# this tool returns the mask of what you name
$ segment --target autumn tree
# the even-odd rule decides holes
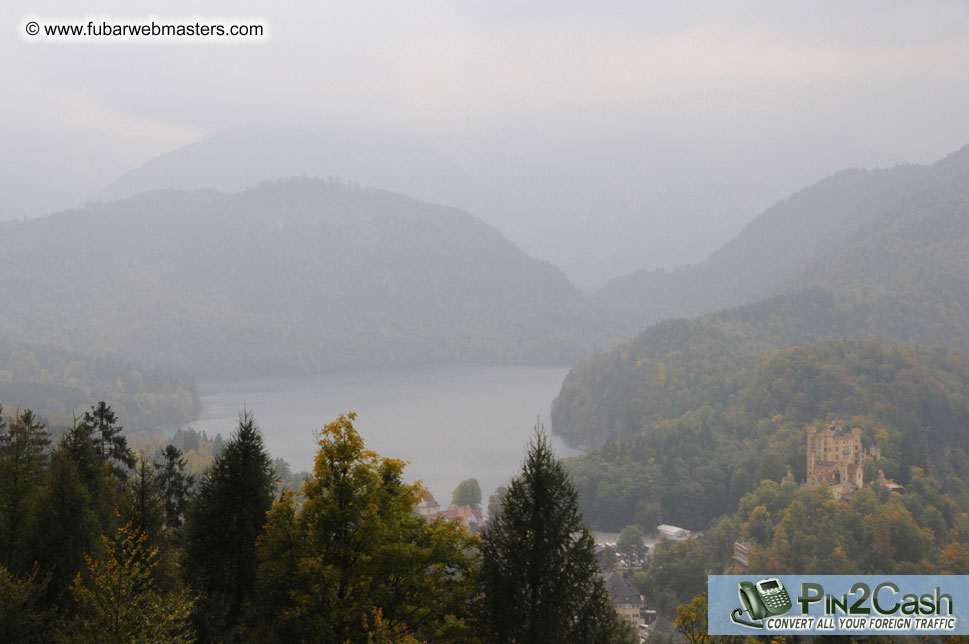
[[[192,598],[186,589],[168,593],[160,591],[153,580],[153,570],[157,565],[157,549],[148,545],[148,536],[129,523],[117,529],[111,537],[102,536],[104,559],[97,559],[87,556],[84,572],[78,573],[71,590],[77,609],[67,624],[64,634],[69,641],[94,644],[161,643],[187,644],[196,641],[190,629]]]
[[[318,435],[319,448],[311,477],[303,485],[304,502],[300,506],[290,491],[271,510],[264,533],[259,540],[258,601],[252,603],[251,637],[263,641],[312,641],[336,644],[362,644],[381,641],[462,642],[471,637],[466,622],[474,593],[471,550],[475,541],[456,521],[425,521],[415,512],[422,486],[402,482],[404,463],[365,449],[363,440],[352,425],[356,414],[350,413],[327,425]]]
[[[598,570],[594,542],[578,511],[578,495],[563,467],[555,458],[545,434],[537,427],[521,473],[511,481],[500,510],[488,523],[481,541],[483,611],[482,618],[489,640],[498,644],[605,643],[630,641],[631,635],[612,607]]]
[[[196,621],[201,641],[216,641],[230,636],[238,623],[243,603],[252,591],[257,566],[256,540],[265,525],[267,511],[271,508],[274,485],[271,459],[264,446],[262,437],[251,413],[245,410],[239,417],[237,429],[200,483],[199,490],[189,511],[186,528],[187,571],[193,588],[201,594],[196,613]]]
[[[677,613],[673,624],[677,631],[691,644],[709,644],[710,640],[707,623],[707,596],[705,592],[694,597],[689,604],[680,605],[677,609]]]
[[[751,644],[757,641],[765,641],[771,644],[784,644],[788,640],[783,635],[772,638],[757,638],[749,636],[723,635],[710,635],[708,631],[708,606],[707,593],[704,592],[692,598],[689,604],[679,605],[673,625],[677,632],[690,644]]]

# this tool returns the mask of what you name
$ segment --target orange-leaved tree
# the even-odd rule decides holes
[[[157,549],[147,546],[148,536],[128,523],[117,530],[113,537],[102,536],[106,556],[98,561],[86,555],[86,571],[78,574],[71,591],[77,606],[76,613],[68,623],[63,634],[68,641],[104,644],[119,644],[128,642],[185,644],[195,641],[189,621],[193,606],[193,600],[187,589],[166,593],[158,590],[151,573],[157,564]]]

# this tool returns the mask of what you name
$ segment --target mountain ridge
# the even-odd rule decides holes
[[[862,224],[866,215],[857,209],[867,202],[876,202],[924,172],[923,166],[903,165],[888,169],[869,170],[847,169],[830,176],[779,201],[749,222],[737,236],[722,246],[703,262],[670,270],[638,271],[615,279],[594,294],[596,301],[605,307],[632,318],[642,326],[670,318],[700,315],[724,308],[740,305],[783,292],[804,265],[823,257],[838,239]],[[770,264],[771,271],[763,271],[764,264]]]
[[[887,157],[854,142],[823,135],[807,139],[773,140],[764,147],[752,147],[750,141],[724,141],[702,147],[647,132],[619,133],[604,138],[550,139],[530,129],[510,127],[498,136],[446,143],[375,129],[248,128],[224,131],[152,158],[106,185],[92,199],[121,198],[158,188],[241,190],[265,180],[299,177],[339,178],[412,196],[424,201],[454,205],[480,216],[532,256],[551,260],[584,290],[598,289],[610,279],[641,267],[673,266],[700,260],[736,233],[751,216],[786,194],[841,167],[883,165]],[[771,146],[791,152],[783,157],[769,156]]]
[[[387,191],[349,186],[336,181],[299,179],[266,183],[238,193],[226,194],[215,191],[159,191],[34,220],[1,224],[0,231],[14,249],[1,258],[0,296],[24,305],[5,314],[6,334],[38,343],[61,338],[68,349],[132,356],[144,364],[181,367],[200,375],[308,373],[354,366],[370,367],[459,361],[528,364],[564,364],[623,336],[620,331],[602,333],[611,323],[551,264],[530,258],[494,229],[472,215],[454,208],[429,204]],[[29,260],[40,248],[46,256],[44,267]]]

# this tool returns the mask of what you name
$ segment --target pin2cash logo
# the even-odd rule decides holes
[[[792,603],[790,597],[782,582],[777,578],[773,577],[754,582],[746,580],[739,582],[738,593],[742,608],[734,609],[731,614],[731,620],[736,624],[753,628],[764,628],[763,620],[767,617],[784,615],[792,609]],[[749,618],[757,621],[749,621],[740,617],[746,612]]]

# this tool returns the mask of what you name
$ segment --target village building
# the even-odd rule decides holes
[[[691,531],[675,526],[666,524],[662,524],[657,526],[656,530],[659,537],[675,541],[683,541],[691,536]]]
[[[647,610],[644,599],[635,588],[628,583],[620,572],[612,572],[605,580],[605,587],[610,596],[612,606],[621,617],[637,632],[651,628],[656,618],[656,610]]]
[[[741,540],[734,542],[734,548],[732,558],[735,564],[735,568],[741,571],[745,571],[749,568],[752,555],[755,551],[755,546],[750,542],[742,538]]]
[[[417,510],[420,516],[428,520],[432,520],[440,514],[440,506],[430,491],[425,489],[426,496],[421,499],[417,506]]]
[[[439,517],[450,520],[458,521],[470,532],[474,533],[480,531],[483,527],[484,522],[482,514],[478,511],[468,506],[458,506],[453,505],[438,514]]]

